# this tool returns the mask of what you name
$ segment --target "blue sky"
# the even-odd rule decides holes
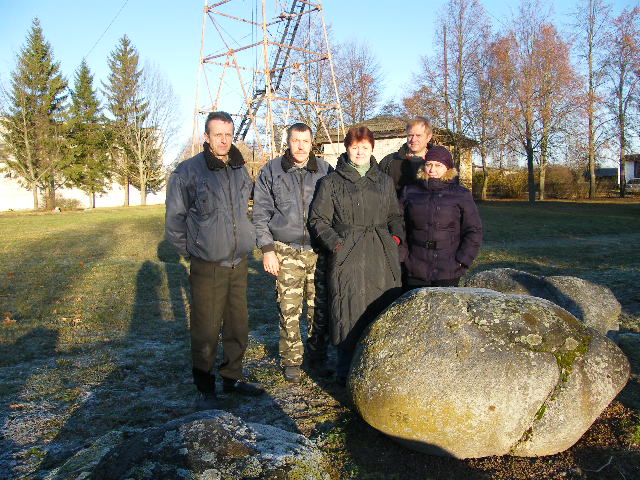
[[[33,18],[39,17],[46,38],[52,45],[55,57],[60,62],[63,73],[71,82],[75,70],[85,56],[97,81],[105,79],[108,73],[106,58],[122,35],[126,33],[140,53],[143,61],[150,61],[168,77],[180,101],[180,117],[184,127],[180,132],[181,141],[189,137],[194,106],[204,0],[108,0],[100,1],[78,0],[0,0],[0,83],[7,87],[10,71],[15,67],[15,57],[23,44]],[[420,56],[430,52],[435,21],[446,0],[413,0],[392,2],[379,0],[360,1],[348,0],[327,0],[323,2],[326,22],[332,25],[337,42],[355,39],[368,41],[377,56],[385,78],[384,100],[400,99],[414,72],[418,69]],[[507,24],[512,10],[517,9],[518,0],[480,0],[497,27]],[[557,0],[552,3],[557,26],[562,30],[570,20],[567,14],[574,10],[575,1]],[[619,0],[612,2],[615,13],[636,2]],[[249,9],[254,8],[255,0],[233,0]]]

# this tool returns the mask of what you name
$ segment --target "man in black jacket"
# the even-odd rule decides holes
[[[276,276],[276,289],[279,309],[280,331],[279,351],[286,381],[294,383],[300,382],[304,350],[300,332],[300,319],[305,298],[307,302],[308,327],[307,360],[310,369],[320,376],[327,376],[331,373],[326,366],[328,335],[327,307],[325,278],[326,262],[324,255],[319,255],[313,250],[307,224],[309,208],[318,181],[333,169],[327,162],[311,154],[312,136],[310,128],[302,123],[296,123],[287,130],[288,147],[283,156],[270,161],[261,170],[255,185],[253,219],[257,235],[257,243],[264,253],[263,264],[265,271]]]
[[[252,189],[252,181],[244,165],[244,160],[240,152],[232,143],[234,127],[231,116],[224,112],[209,113],[205,126],[203,152],[181,163],[171,175],[167,186],[165,231],[167,240],[185,257],[190,259],[191,314],[190,327],[194,382],[199,393],[196,405],[199,409],[215,409],[215,375],[212,371],[215,365],[219,333],[222,328],[223,361],[218,370],[223,382],[223,391],[250,395],[261,395],[264,391],[259,385],[242,381],[242,361],[248,342],[247,276],[248,270],[247,256],[255,244],[255,232],[247,214],[249,197]]]
[[[415,183],[418,171],[424,164],[424,160],[429,147],[433,132],[433,127],[427,118],[418,116],[407,123],[407,142],[401,146],[399,150],[384,157],[380,163],[379,168],[392,177],[398,197],[400,196],[403,188],[407,185]]]

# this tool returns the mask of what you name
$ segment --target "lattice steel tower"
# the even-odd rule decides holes
[[[233,114],[236,127],[235,141],[247,143],[255,151],[259,164],[281,154],[285,147],[284,128],[296,121],[304,121],[318,134],[330,139],[336,135],[344,138],[344,125],[328,36],[321,1],[287,0],[226,0],[210,3],[205,0],[202,30],[202,40],[194,119],[193,144],[195,149],[202,135],[207,112],[223,110]]]

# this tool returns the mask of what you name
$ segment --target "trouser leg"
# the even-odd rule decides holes
[[[242,377],[242,362],[248,343],[248,316],[247,293],[248,260],[246,258],[234,268],[227,268],[228,282],[228,292],[223,314],[222,339],[223,345],[223,362],[218,369],[220,376],[231,379],[238,379]]]
[[[194,382],[200,391],[210,391],[214,388],[210,373],[215,363],[224,306],[226,302],[226,280],[221,268],[203,260],[192,258],[189,277],[192,301],[191,302],[190,325],[191,349],[194,373]]]
[[[307,312],[308,316],[307,325],[309,326],[307,346],[308,359],[313,362],[318,361],[322,362],[326,359],[329,340],[328,309],[328,303],[326,279],[327,257],[323,254],[317,255],[311,250],[307,252],[306,271],[306,288],[305,295],[307,303]]]
[[[336,378],[337,377],[347,378],[354,352],[354,349],[350,349],[339,347],[337,349]]]
[[[302,365],[304,348],[301,339],[299,322],[302,311],[305,275],[305,266],[298,251],[285,245],[276,244],[276,254],[280,263],[279,273],[276,282],[276,289],[279,312],[280,333],[279,348],[282,367]]]

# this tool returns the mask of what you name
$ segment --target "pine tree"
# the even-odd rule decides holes
[[[100,102],[93,87],[93,75],[84,59],[75,74],[74,85],[71,95],[72,102],[70,107],[67,125],[68,129],[67,133],[69,146],[69,150],[63,170],[68,183],[82,190],[89,195],[92,208],[95,208],[95,194],[105,192],[111,171],[108,152],[108,132],[101,111]]]
[[[6,169],[17,175],[24,186],[33,191],[33,206],[38,209],[38,188],[46,190],[46,203],[48,208],[53,208],[55,203],[55,190],[60,181],[59,168],[65,145],[62,129],[62,118],[65,108],[67,82],[60,73],[59,63],[54,61],[51,45],[45,40],[39,20],[35,17],[25,43],[16,59],[16,68],[11,74],[11,89],[8,109],[3,114],[0,122],[4,128],[4,138],[9,155],[5,162]]]
[[[136,182],[141,190],[142,204],[146,203],[146,183],[144,178],[132,183],[132,176],[140,173],[139,165],[145,163],[145,157],[141,157],[138,145],[141,138],[147,134],[142,131],[146,117],[149,115],[148,106],[142,95],[142,70],[139,66],[139,54],[126,35],[124,34],[115,50],[111,52],[108,62],[111,72],[107,81],[103,85],[109,111],[113,117],[112,128],[114,139],[114,143],[112,147],[112,155],[116,160],[116,176],[125,189],[125,206],[129,206],[129,185]]]

